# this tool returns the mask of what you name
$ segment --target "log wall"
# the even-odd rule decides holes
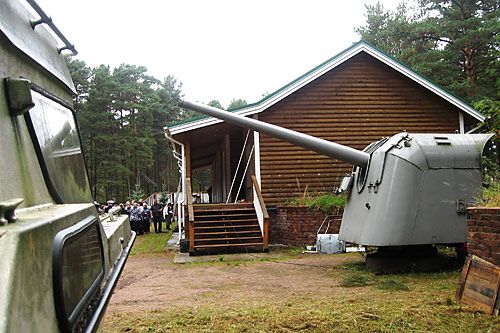
[[[455,133],[459,128],[458,109],[401,74],[363,52],[362,52],[274,105],[259,115],[260,120],[302,132],[356,148],[361,150],[370,143],[379,139],[402,131],[415,132]],[[338,186],[340,179],[351,171],[352,167],[345,163],[332,159],[265,135],[260,135],[262,190],[265,201],[270,206],[275,206],[290,198],[332,191]],[[465,122],[472,122],[467,114]]]

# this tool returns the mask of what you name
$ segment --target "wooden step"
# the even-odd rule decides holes
[[[240,230],[236,231],[233,230],[224,232],[199,233],[196,238],[195,241],[199,239],[220,238],[220,239],[224,238],[243,237],[262,237],[261,231],[256,229],[255,230],[243,231]]]
[[[258,225],[258,220],[255,218],[250,218],[248,219],[234,219],[228,220],[230,219],[224,220],[207,220],[199,221],[195,220],[194,223],[195,227],[196,225],[211,224],[215,224],[220,223],[229,224],[233,223],[238,224],[244,222],[248,223],[252,223],[252,222],[257,225]]]
[[[237,203],[196,203],[192,205],[195,207],[200,207],[204,208],[209,207],[240,207],[244,206],[253,207],[253,203],[249,202],[241,202]]]
[[[259,232],[257,233],[261,234],[260,227],[259,230],[245,230],[222,232],[203,232],[196,233],[196,236],[207,236],[224,235],[228,235],[236,233],[239,234],[246,234]]]
[[[230,228],[251,228],[251,227],[260,229],[259,225],[257,224],[236,224],[234,225],[228,225],[208,226],[198,226],[196,225],[194,226],[195,230],[204,230],[211,229]]]
[[[254,208],[253,204],[197,204],[193,205],[193,210],[196,211],[219,211],[238,210],[243,210],[254,209]]]
[[[195,227],[195,233],[216,232],[221,232],[225,231],[230,232],[251,231],[261,231],[260,227],[259,226],[251,225],[225,225],[223,226],[211,226]]]
[[[205,212],[200,212],[202,213],[195,212],[194,215],[195,220],[197,219],[212,218],[216,218],[235,217],[254,216],[255,218],[256,214],[255,211],[242,211],[238,212],[228,212],[213,214],[208,214]]]
[[[263,246],[263,243],[261,242],[259,243],[239,243],[223,244],[219,244],[199,245],[195,245],[195,249],[212,248],[232,247],[248,247]]]
[[[209,211],[215,212],[228,211],[232,211],[251,210],[256,209],[252,206],[232,206],[224,207],[226,206],[210,207],[199,207],[193,206],[193,210],[196,211],[204,211],[211,212]]]
[[[263,239],[261,229],[252,203],[238,203],[236,204],[196,204],[193,206],[194,214],[193,232],[194,238],[194,248],[189,254],[204,253],[211,253],[238,252],[252,250],[263,250]]]
[[[201,216],[195,216],[194,219],[196,221],[217,220],[217,221],[224,220],[229,220],[248,219],[252,219],[256,220],[257,218],[258,217],[254,214],[242,214],[238,215],[223,215],[217,216],[219,215]]]
[[[262,240],[262,236],[255,236],[251,237],[233,237],[213,238],[204,238],[196,239],[195,242],[195,246],[197,242],[209,242],[207,241],[214,242],[223,242],[235,240],[241,241],[253,239]]]
[[[231,211],[217,212],[213,214],[207,214],[210,213],[205,211],[199,212],[194,212],[194,216],[199,218],[202,217],[218,217],[231,216],[252,215],[256,215],[255,211],[245,210],[246,211],[240,210],[242,211]]]
[[[237,234],[242,232],[243,231],[247,231],[257,233],[261,233],[261,232],[260,228],[251,228],[247,227],[245,228],[235,228],[223,227],[221,228],[207,228],[195,230],[195,233],[200,233],[202,234],[208,232],[222,232],[235,233]],[[196,241],[197,237],[195,237]]]

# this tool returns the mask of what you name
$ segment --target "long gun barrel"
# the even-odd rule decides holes
[[[361,167],[366,167],[370,158],[370,154],[353,148],[322,139],[309,135],[250,118],[201,104],[183,100],[180,104],[181,107],[202,113],[228,122],[229,123],[253,130],[297,145],[327,156]]]

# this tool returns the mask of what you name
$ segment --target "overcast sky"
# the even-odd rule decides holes
[[[91,67],[106,64],[115,67],[122,63],[147,66],[149,74],[161,79],[171,74],[183,84],[182,91],[187,99],[206,103],[213,99],[218,99],[225,108],[233,98],[241,98],[250,103],[260,100],[264,93],[271,93],[359,40],[354,28],[365,23],[365,3],[373,4],[377,0],[305,0],[301,1],[261,0],[242,1],[228,0],[36,0],[39,4],[80,53],[76,58],[84,61]],[[386,9],[394,9],[401,0],[382,0]]]

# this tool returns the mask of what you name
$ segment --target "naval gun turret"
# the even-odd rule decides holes
[[[491,134],[412,134],[404,132],[371,144],[362,151],[288,129],[197,103],[182,101],[181,106],[225,121],[237,125],[257,131],[354,165],[352,174],[342,181],[341,188],[346,191],[348,197],[341,225],[339,238],[344,241],[369,246],[397,248],[410,246],[442,244],[455,245],[466,243],[466,207],[479,197],[481,182],[480,160],[486,143],[492,136]]]

